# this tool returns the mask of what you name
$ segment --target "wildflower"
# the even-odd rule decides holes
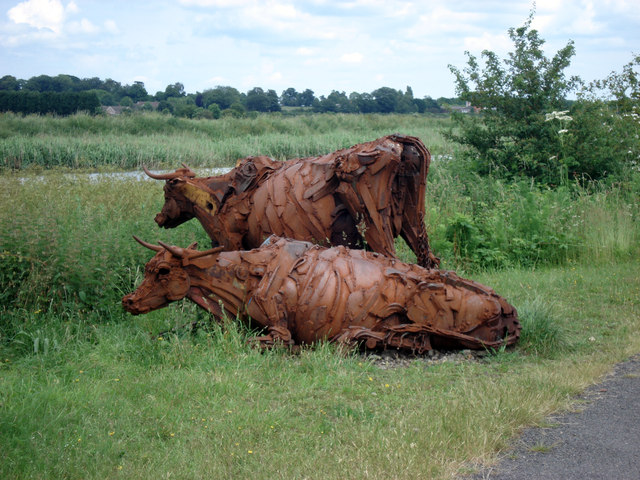
[[[174,433],[170,433],[170,436],[173,437],[176,435]]]
[[[558,134],[563,134],[568,132],[568,130],[566,129],[562,129],[558,131]]]
[[[115,431],[112,431],[108,432],[109,437],[110,436],[113,436],[115,433]]]
[[[389,388],[390,385],[389,384],[385,384],[385,388]]]
[[[568,110],[566,111],[554,111],[550,113],[545,114],[545,121],[548,121],[556,119],[563,120],[572,120],[572,117],[571,117],[567,115],[569,111]]]
[[[250,454],[253,454],[253,451],[252,450],[248,450],[249,455]]]
[[[123,468],[123,466],[122,465],[118,465],[117,468],[117,470],[122,470]]]
[[[373,378],[372,377],[368,377],[369,381],[373,381]]]

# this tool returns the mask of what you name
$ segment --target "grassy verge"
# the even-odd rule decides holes
[[[457,472],[467,472],[472,463],[489,460],[522,426],[540,421],[546,413],[568,406],[571,396],[598,378],[613,363],[640,349],[637,333],[640,323],[640,263],[601,267],[577,266],[563,270],[513,271],[482,275],[479,280],[494,286],[517,306],[536,300],[553,306],[550,311],[534,303],[533,310],[551,315],[564,332],[567,344],[549,354],[529,348],[540,341],[530,335],[528,346],[496,354],[483,363],[447,363],[427,367],[418,361],[408,368],[383,371],[357,356],[341,356],[328,345],[294,356],[278,351],[261,353],[244,346],[244,332],[232,324],[187,336],[159,340],[148,333],[195,316],[192,309],[179,306],[143,317],[112,323],[92,323],[77,317],[45,319],[58,336],[48,350],[3,360],[0,378],[0,429],[3,447],[2,478],[122,478],[349,478],[448,478]]]

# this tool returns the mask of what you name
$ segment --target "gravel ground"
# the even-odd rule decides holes
[[[431,350],[421,355],[416,355],[394,350],[385,350],[381,352],[371,353],[367,352],[362,355],[373,362],[373,364],[382,369],[387,369],[405,367],[414,362],[421,362],[428,365],[449,362],[453,362],[457,363],[466,361],[469,362],[479,361],[490,353],[483,350],[470,350],[469,349],[454,351],[441,351]]]
[[[602,383],[592,386],[577,398],[577,409],[570,413],[548,417],[547,422],[551,428],[533,428],[525,430],[512,449],[504,453],[502,459],[494,466],[488,467],[468,478],[476,480],[482,479],[503,480],[535,479],[556,480],[588,480],[595,479],[640,480],[640,353],[615,367]]]

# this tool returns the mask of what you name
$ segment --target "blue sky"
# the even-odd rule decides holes
[[[478,56],[483,49],[491,49],[503,57],[512,47],[506,30],[523,25],[532,6],[532,1],[403,0],[178,0],[170,1],[46,0],[0,1],[0,74],[26,79],[39,74],[56,75],[62,73],[85,77],[111,78],[124,84],[142,81],[151,95],[171,84],[181,82],[188,94],[226,84],[245,92],[256,86],[281,92],[288,87],[313,90],[317,96],[329,94],[331,90],[369,92],[383,86],[404,90],[408,84],[416,97],[455,96],[455,88],[448,64],[465,67],[465,49]],[[630,61],[633,53],[640,53],[640,0],[537,0],[534,26],[546,41],[545,51],[549,57],[573,39],[577,51],[568,73],[579,75],[586,81],[602,78]]]

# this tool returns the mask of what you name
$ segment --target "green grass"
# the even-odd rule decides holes
[[[127,478],[147,478],[168,475],[179,478],[376,478],[391,475],[395,478],[446,478],[472,463],[490,459],[524,425],[539,422],[547,413],[568,406],[571,397],[599,377],[613,363],[639,350],[640,342],[635,333],[640,326],[640,263],[601,268],[580,266],[574,270],[510,271],[479,276],[518,306],[537,295],[554,303],[558,321],[573,343],[571,349],[558,351],[553,360],[519,347],[492,357],[485,363],[442,364],[426,367],[417,361],[408,368],[383,371],[357,356],[343,356],[327,345],[294,356],[282,351],[260,352],[244,345],[245,332],[234,324],[161,340],[151,333],[195,317],[194,309],[178,306],[143,317],[128,317],[116,323],[91,323],[78,315],[65,319],[45,318],[52,331],[60,332],[55,349],[3,359],[0,381],[0,420],[4,458],[0,470],[3,478],[103,478],[120,474]]]
[[[111,117],[92,117],[81,114],[68,117],[34,116],[23,117],[6,113],[0,115],[0,169],[14,169],[63,167],[93,169],[102,168],[139,169],[142,164],[176,168],[183,162],[193,166],[217,167],[222,166],[233,166],[238,159],[252,155],[268,155],[280,160],[319,155],[394,133],[419,136],[435,156],[452,153],[439,130],[450,125],[448,117],[421,115],[343,115],[329,114],[294,117],[288,117],[272,114],[243,119],[227,118],[216,120],[191,120],[151,114]]]
[[[494,352],[481,363],[451,362],[428,366],[418,360],[406,368],[382,370],[359,355],[345,355],[326,343],[295,355],[279,350],[260,352],[245,344],[250,333],[232,321],[223,326],[211,325],[192,335],[182,329],[161,339],[157,334],[207,316],[187,301],[135,318],[121,309],[120,299],[138,284],[151,253],[131,240],[131,235],[184,246],[195,240],[205,249],[209,240],[195,220],[173,230],[159,230],[152,220],[163,204],[162,182],[109,179],[96,182],[85,176],[65,176],[50,164],[100,169],[137,168],[138,162],[175,167],[181,161],[210,166],[257,153],[290,156],[321,153],[397,131],[420,136],[434,153],[445,154],[456,151],[434,132],[445,120],[426,117],[325,115],[294,118],[273,116],[215,121],[177,120],[159,116],[109,118],[73,117],[23,117],[0,116],[0,143],[6,167],[16,159],[25,170],[0,174],[0,460],[0,478],[452,478],[473,470],[474,464],[492,461],[523,426],[542,423],[546,414],[570,406],[572,396],[599,379],[612,364],[640,351],[639,176],[620,184],[547,190],[528,185],[508,185],[489,178],[471,178],[456,170],[455,160],[434,162],[427,188],[427,226],[435,252],[443,258],[443,266],[494,288],[518,309],[523,325],[522,341],[512,350]],[[408,262],[416,260],[403,242],[398,242],[399,256]],[[51,161],[37,160],[49,147]]]

